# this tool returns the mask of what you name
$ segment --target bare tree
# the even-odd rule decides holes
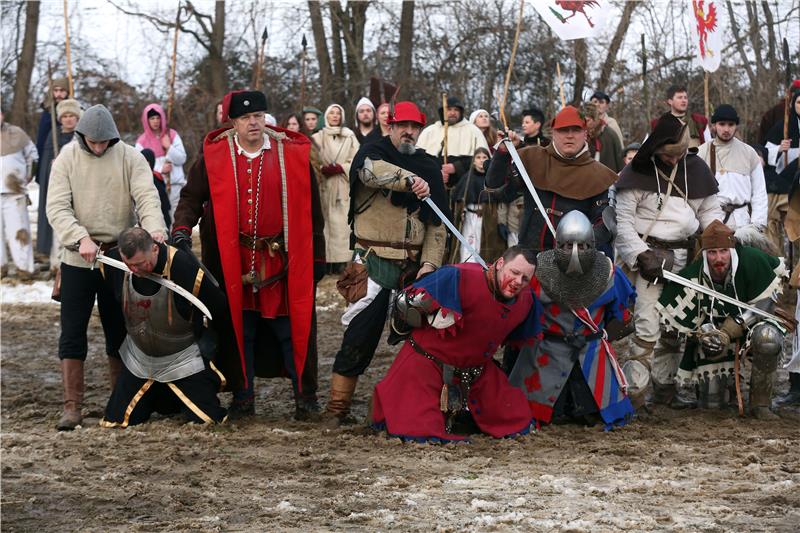
[[[29,117],[27,111],[31,79],[34,65],[39,20],[40,4],[39,0],[26,3],[25,30],[22,49],[17,65],[17,71],[14,86],[14,95],[11,115],[14,121],[23,129],[27,129],[29,125]]]
[[[414,0],[404,0],[402,4],[400,23],[400,31],[398,47],[398,51],[399,55],[397,64],[396,79],[405,81],[410,79],[411,74],[413,54],[414,32],[413,24],[414,16]]]
[[[617,56],[621,45],[625,37],[634,11],[640,2],[630,1],[632,2],[625,2],[621,18],[618,24],[614,35],[608,48],[606,59],[603,63],[597,85],[601,89],[605,90],[609,82],[613,68],[617,63]]]

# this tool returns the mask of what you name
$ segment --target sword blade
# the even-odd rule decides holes
[[[444,214],[441,210],[430,197],[426,197],[424,200],[456,238],[460,241],[484,269],[488,269],[487,265],[483,259],[467,240],[457,229]]]
[[[748,310],[753,312],[761,317],[778,321],[780,323],[784,323],[777,316],[762,310],[754,306],[740,301],[700,284],[667,270],[663,270],[662,275],[663,278],[706,295],[738,307],[744,310]]]
[[[213,320],[210,311],[205,304],[188,291],[172,281],[151,273],[138,273],[137,275],[150,280],[171,290],[187,300],[200,310],[209,320]],[[124,262],[111,258],[99,252],[96,257],[97,261],[126,272],[132,273]]]
[[[546,224],[554,239],[556,238],[556,231],[546,212],[544,207],[520,158],[516,149],[511,141],[505,138],[504,142],[521,177],[544,219]]]

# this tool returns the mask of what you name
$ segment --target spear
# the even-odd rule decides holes
[[[74,98],[74,87],[72,73],[71,54],[70,37],[68,19],[68,0],[63,0],[63,11],[65,31],[65,40],[66,58],[69,98]]]
[[[442,92],[442,118],[444,130],[442,153],[443,157],[443,164],[446,165],[447,163],[448,132],[447,109],[447,92]]]
[[[53,155],[54,161],[58,154],[59,150],[58,141],[57,123],[55,98],[53,96],[52,71],[51,61],[48,58],[48,88],[50,96],[50,105],[51,129],[53,148]]]
[[[788,137],[790,102],[792,94],[791,65],[788,41],[784,37],[782,51],[786,70],[785,74],[786,78],[785,83],[786,87],[785,92],[784,120],[783,123],[783,139],[787,139]],[[784,153],[784,166],[788,166],[788,151]]]
[[[253,88],[257,90],[260,85],[260,81],[262,70],[262,65],[264,57],[265,46],[268,36],[267,27],[265,26],[264,30],[261,36],[261,43],[257,58],[257,63],[255,71],[254,81]]]
[[[560,63],[557,63],[557,74],[560,90],[560,95],[562,106],[562,108],[566,106],[566,104],[564,92],[563,80],[561,74],[560,67]]]
[[[181,10],[182,8],[179,1],[175,24],[175,30],[173,42],[171,73],[169,88],[169,96],[167,106],[167,124],[171,124],[171,117],[174,104],[175,94],[176,66],[177,68],[177,47],[179,31]]]
[[[306,81],[306,73],[307,51],[307,40],[305,34],[303,34],[301,43],[303,51],[302,50],[301,69],[301,88],[300,103],[300,107],[301,113],[304,106],[305,97]]]
[[[505,129],[508,130],[508,125],[505,113],[505,109],[506,105],[509,86],[519,40],[519,38],[523,16],[524,0],[521,0],[512,50],[510,59],[505,78],[505,80],[502,101],[500,109],[500,115]]]

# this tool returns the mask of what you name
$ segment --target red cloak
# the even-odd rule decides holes
[[[266,127],[272,148],[264,151],[264,165],[267,172],[280,172],[286,177],[283,189],[283,231],[288,259],[286,285],[295,368],[300,386],[307,355],[314,301],[312,222],[311,193],[309,175],[310,142],[304,135],[279,128]],[[235,149],[233,142],[233,130],[223,128],[211,132],[205,138],[203,150],[216,226],[216,233],[226,292],[246,386],[246,376],[244,365],[242,292],[242,271],[241,267],[235,181],[234,177]]]

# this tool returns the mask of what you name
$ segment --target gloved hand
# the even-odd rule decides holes
[[[661,261],[652,249],[642,252],[637,256],[637,265],[639,273],[643,278],[651,282],[655,281],[658,278],[662,277],[662,266]]]
[[[172,244],[176,247],[187,251],[191,251],[192,247],[192,240],[190,231],[184,228],[175,229],[172,233]]]
[[[497,229],[499,237],[504,241],[508,240],[509,233],[508,226],[502,223],[497,225]]]
[[[716,361],[722,359],[725,354],[725,350],[731,341],[730,336],[726,332],[719,330],[715,330],[704,333],[700,341],[705,358],[711,361]]]
[[[331,164],[322,166],[320,171],[327,177],[329,177],[340,174],[344,174],[344,170],[342,166],[336,163]]]
[[[744,323],[736,320],[732,317],[728,315],[720,328],[721,333],[724,333],[727,337],[727,344],[730,344],[732,341],[744,336],[745,332]]]
[[[313,267],[313,278],[315,284],[319,283],[325,275],[326,268],[326,264],[323,262],[316,262],[315,260]]]

